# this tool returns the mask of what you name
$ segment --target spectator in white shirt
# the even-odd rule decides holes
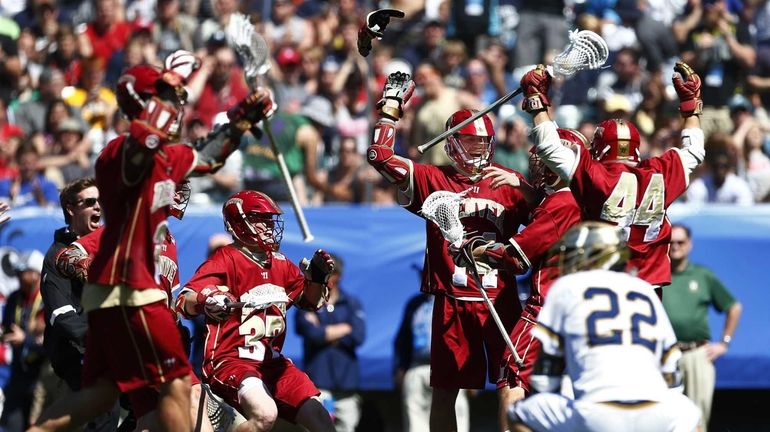
[[[709,138],[706,144],[706,152],[707,172],[701,177],[692,181],[687,191],[687,201],[698,204],[711,203],[747,205],[751,205],[754,201],[753,195],[748,183],[736,174],[736,165],[735,148],[729,135],[722,133],[714,133]]]

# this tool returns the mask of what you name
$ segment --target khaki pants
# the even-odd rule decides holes
[[[409,369],[404,376],[403,384],[402,405],[404,432],[426,432],[430,430],[429,426],[432,391],[430,384],[430,365],[421,365]],[[455,408],[457,416],[458,432],[470,432],[469,404],[466,391],[460,390],[456,402]]]
[[[704,107],[702,115],[700,116],[701,128],[703,131],[706,141],[712,133],[716,132],[731,133],[733,129],[733,124],[728,107]]]
[[[700,424],[702,432],[705,432],[709,421],[715,384],[715,380],[716,374],[714,365],[707,357],[707,345],[684,352],[680,364],[680,368],[682,372],[684,381],[684,394],[696,404],[701,411],[702,415]]]

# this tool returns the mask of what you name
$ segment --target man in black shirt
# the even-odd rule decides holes
[[[66,186],[60,193],[60,203],[67,226],[54,231],[54,241],[46,253],[43,265],[41,290],[45,313],[46,324],[44,338],[44,346],[56,375],[62,379],[73,392],[79,390],[87,324],[87,319],[80,302],[83,286],[82,282],[64,277],[56,268],[56,257],[59,251],[81,237],[97,229],[101,223],[101,209],[98,201],[99,193],[93,177],[85,177],[76,180]],[[114,410],[95,419],[86,430],[117,430],[118,410]]]

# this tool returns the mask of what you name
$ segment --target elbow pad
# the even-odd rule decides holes
[[[196,174],[205,174],[214,173],[220,169],[224,164],[227,158],[231,154],[239,148],[242,132],[238,129],[227,124],[214,127],[214,130],[205,137],[195,141],[193,146],[197,152],[197,163],[193,170]]]
[[[410,162],[394,154],[393,147],[396,131],[395,122],[389,119],[381,119],[375,124],[373,142],[369,147],[367,153],[367,157],[369,164],[388,180],[391,184],[402,184],[408,180],[411,169]]]
[[[79,281],[83,283],[87,280],[89,267],[92,260],[87,253],[76,246],[70,245],[60,250],[55,259],[56,267],[60,274],[69,279]]]

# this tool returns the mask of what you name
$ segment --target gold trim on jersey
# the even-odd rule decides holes
[[[97,309],[101,309],[120,306],[136,307],[160,301],[168,302],[168,298],[166,293],[163,289],[155,287],[140,290],[131,288],[125,285],[106,285],[89,283],[84,288],[82,298],[82,306],[86,312]]]
[[[161,383],[165,383],[166,379],[164,375],[163,368],[162,364],[155,348],[155,344],[148,326],[145,315],[143,310],[139,310],[139,312],[143,327],[156,364],[160,381]]]
[[[645,408],[658,403],[657,401],[637,401],[633,402],[611,401],[604,401],[599,403],[622,409],[638,409]]]
[[[135,351],[137,357],[139,368],[141,371],[143,378],[146,382],[149,381],[144,367],[144,362],[142,356],[141,351],[137,343],[133,332],[131,328],[130,323],[126,314],[126,311],[124,307],[121,307],[121,311],[124,322],[124,326],[125,325]],[[85,295],[85,289],[84,292]]]

